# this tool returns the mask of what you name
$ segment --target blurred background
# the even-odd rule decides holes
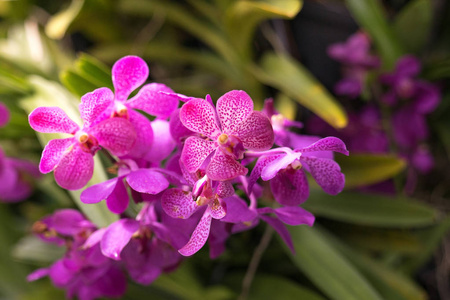
[[[62,256],[65,250],[41,242],[31,234],[32,223],[60,208],[77,208],[79,193],[65,191],[56,185],[52,175],[40,175],[35,171],[44,143],[28,125],[27,115],[37,106],[77,106],[81,96],[99,87],[112,87],[110,66],[124,55],[139,55],[150,65],[150,81],[166,84],[178,93],[203,98],[208,94],[215,100],[230,89],[246,90],[260,110],[266,98],[273,97],[276,108],[289,119],[304,122],[298,133],[320,136],[334,135],[344,140],[350,151],[350,157],[336,157],[346,177],[346,189],[337,196],[330,196],[313,186],[310,199],[302,206],[317,216],[314,228],[290,227],[296,250],[294,255],[274,236],[265,236],[264,226],[234,236],[228,241],[226,253],[211,261],[205,248],[174,272],[160,276],[151,286],[141,286],[131,282],[123,299],[235,299],[247,293],[247,299],[450,299],[450,172],[450,95],[448,85],[450,73],[450,2],[443,0],[206,0],[81,0],[64,1],[12,0],[0,2],[0,100],[11,112],[0,131],[0,178],[6,174],[6,161],[13,161],[23,194],[0,193],[0,299],[64,299],[64,292],[53,287],[49,279],[28,283],[25,276],[35,269],[47,266]],[[251,284],[243,284],[249,261],[259,254],[260,263]],[[0,191],[7,190],[4,180],[0,185]]]

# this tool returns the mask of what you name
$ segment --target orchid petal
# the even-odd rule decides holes
[[[82,247],[86,249],[86,248],[90,248],[96,245],[101,242],[101,238],[102,239],[104,234],[107,229],[108,228],[102,228],[97,230],[90,235],[85,242]]]
[[[139,113],[132,110],[128,111],[129,116],[129,120],[136,132],[136,140],[133,147],[131,149],[128,154],[128,156],[135,157],[142,157],[146,156],[148,151],[152,146],[153,142],[155,141],[153,128],[151,123],[146,117]]]
[[[327,159],[315,158],[304,157],[300,159],[302,161],[304,160],[309,167],[311,174],[316,181],[322,188],[327,194],[335,195],[339,193],[343,190],[345,183],[345,176],[341,172],[339,165],[335,161]]]
[[[116,260],[120,260],[120,254],[125,246],[128,244],[133,235],[139,228],[139,222],[133,219],[121,219],[109,225],[109,226],[105,232],[102,239],[100,244],[103,255],[112,259]]]
[[[221,199],[233,196],[235,193],[232,183],[229,181],[222,181],[218,183],[216,190],[216,193]]]
[[[31,127],[36,131],[44,133],[70,133],[72,134],[79,130],[79,126],[67,116],[67,115],[61,108],[57,107],[38,107],[30,113],[29,118],[29,122]]]
[[[176,142],[180,142],[183,138],[193,135],[195,133],[185,127],[181,121],[179,115],[180,109],[176,109],[171,115],[170,118],[170,132],[172,137]]]
[[[79,106],[79,109],[81,117],[84,121],[84,128],[90,127],[90,126],[95,120],[98,117],[114,102],[114,93],[108,88],[104,87],[95,90],[92,92],[88,93],[81,97],[81,102]]]
[[[318,141],[307,147],[301,149],[297,149],[294,151],[303,153],[305,152],[326,151],[332,151],[341,153],[345,155],[348,155],[349,153],[343,141],[338,138],[334,137],[328,137],[321,139]]]
[[[9,122],[10,118],[10,114],[8,108],[2,103],[0,103],[0,127],[2,127],[6,125]]]
[[[285,169],[292,163],[300,158],[301,154],[302,153],[288,152],[290,153],[283,154],[280,156],[275,160],[270,163],[262,170],[261,177],[264,181],[267,181],[271,179],[276,176],[279,171]]]
[[[96,125],[90,129],[90,133],[95,137],[100,145],[104,147],[108,150],[113,154],[119,156],[125,155],[130,151],[134,144],[136,139],[136,132],[134,128],[131,123],[127,120],[122,118],[112,118],[103,121]]]
[[[192,173],[199,169],[203,163],[206,158],[216,149],[215,143],[211,141],[205,140],[195,136],[190,136],[185,142],[180,159],[180,161],[186,168],[188,172]]]
[[[211,161],[206,169],[206,173],[210,179],[218,181],[224,181],[233,179],[241,175],[246,175],[248,171],[242,164],[233,159],[231,156],[227,155],[218,149],[215,153]]]
[[[120,178],[113,178],[104,182],[94,185],[91,186],[87,188],[81,193],[80,198],[81,202],[85,203],[86,204],[90,204],[97,203],[103,200],[106,200],[113,191],[114,190],[119,179]]]
[[[133,91],[140,86],[145,82],[148,76],[149,72],[148,66],[142,58],[135,56],[126,56],[117,61],[113,66],[112,71],[112,79],[115,90],[115,96],[118,101],[125,101],[131,93]]]
[[[292,206],[296,206],[306,201],[309,196],[309,189],[307,180],[306,176],[302,170],[292,170],[277,174],[270,182],[271,189],[276,201],[283,205]]]
[[[263,156],[259,158],[252,171],[248,180],[247,193],[250,194],[252,193],[253,187],[261,175],[264,168],[272,162],[281,157],[283,155],[272,155],[268,156]]]
[[[235,132],[238,128],[239,124],[246,119],[252,114],[253,110],[253,102],[249,95],[244,91],[237,90],[233,90],[225,94],[219,98],[216,105],[217,109],[217,113],[224,133],[231,133]]]
[[[223,199],[227,206],[227,213],[225,217],[221,219],[221,221],[231,223],[238,223],[247,222],[252,220],[258,216],[255,210],[251,210],[248,206],[246,202],[237,196],[234,196]]]
[[[273,210],[276,215],[280,220],[286,224],[294,226],[301,225],[305,224],[309,226],[313,226],[315,219],[314,215],[306,210],[300,207],[296,206],[287,206],[283,207],[277,208]]]
[[[31,273],[26,277],[27,281],[34,281],[42,278],[49,275],[49,269],[47,268],[41,268],[36,270]]]
[[[270,225],[270,226],[274,228],[275,230],[280,236],[289,248],[293,254],[294,252],[295,254],[295,249],[292,240],[291,236],[289,232],[286,228],[284,224],[278,219],[271,217],[263,215],[261,215],[260,218]]]
[[[204,135],[210,138],[215,140],[217,136],[221,135],[221,131],[217,122],[217,116],[214,107],[205,100],[197,99],[193,99],[182,106],[180,110],[180,119],[184,126],[190,130]]]
[[[186,219],[190,217],[194,213],[198,207],[197,203],[193,199],[192,193],[177,189],[169,189],[163,193],[161,200],[161,204],[164,211],[170,216],[174,218],[179,218]]]
[[[274,134],[271,123],[267,116],[262,113],[258,111],[254,111],[242,122],[239,125],[235,126],[235,130],[234,134],[242,141],[244,148],[251,150],[255,150],[259,151],[266,150],[271,148],[274,142]]]
[[[171,115],[173,111],[177,109],[179,102],[179,96],[172,90],[164,84],[156,83],[152,83],[146,85],[141,88],[137,95],[128,101],[128,106],[132,108],[141,110],[153,116],[163,119],[167,119]]]
[[[108,197],[106,201],[107,206],[110,211],[116,214],[121,214],[125,211],[128,206],[129,202],[129,198],[127,190],[122,180],[120,179],[119,179],[113,191]]]
[[[66,259],[60,259],[52,265],[49,269],[49,274],[48,274],[51,280],[54,285],[61,288],[65,286],[72,280],[75,275],[73,270],[70,270],[64,263]]]
[[[55,181],[62,187],[69,190],[76,190],[81,188],[86,185],[91,178],[93,173],[94,165],[93,158],[91,154],[84,151],[75,143],[70,150],[65,153],[56,167],[54,171]]]
[[[160,162],[168,157],[173,151],[176,145],[176,144],[170,132],[170,126],[168,121],[160,120],[154,120],[151,124],[153,131],[157,133],[158,138],[153,140],[151,147],[148,150],[145,159],[152,162]]]
[[[227,210],[226,204],[223,200],[219,199],[215,199],[212,203],[208,205],[208,209],[206,210],[209,210],[212,218],[217,219],[221,219],[226,216]]]
[[[190,239],[186,245],[183,248],[179,249],[179,253],[184,256],[190,256],[194,254],[200,250],[205,244],[208,238],[210,230],[212,218],[208,208],[203,215],[200,221],[192,234]]]
[[[80,231],[81,227],[81,222],[85,220],[84,216],[78,211],[73,209],[62,209],[55,212],[52,217],[52,228],[57,232],[63,235],[75,235]]]
[[[58,164],[66,151],[71,145],[75,143],[74,138],[68,138],[66,139],[58,139],[50,140],[48,144],[44,148],[40,162],[39,167],[40,172],[44,173],[48,173],[54,170],[54,169]]]
[[[154,195],[159,193],[165,190],[169,185],[169,183],[165,176],[160,173],[150,169],[141,169],[131,172],[127,177],[127,181],[131,188],[141,193],[153,194]]]

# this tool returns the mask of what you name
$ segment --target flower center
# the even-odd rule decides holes
[[[100,148],[99,144],[96,138],[81,130],[75,134],[75,139],[78,141],[79,145],[83,151],[91,153],[93,156]]]
[[[217,139],[219,146],[224,153],[230,155],[235,159],[241,159],[243,158],[243,154],[245,150],[243,145],[239,138],[235,137],[237,136],[229,135],[222,133]]]

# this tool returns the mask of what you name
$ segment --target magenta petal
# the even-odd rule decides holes
[[[59,162],[63,156],[65,152],[71,145],[75,143],[74,138],[69,138],[65,139],[55,139],[50,141],[45,147],[43,151],[39,166],[39,170],[44,174],[53,171],[53,170]]]
[[[227,210],[226,204],[223,200],[219,199],[220,200],[214,200],[214,202],[208,205],[208,209],[206,210],[209,210],[212,218],[217,219],[221,219],[226,216]]]
[[[81,223],[86,220],[83,215],[79,211],[72,209],[62,209],[57,211],[53,214],[52,221],[52,227],[59,233],[65,235],[74,235],[79,232],[81,228]]]
[[[108,197],[106,201],[107,206],[110,211],[116,214],[122,214],[126,209],[128,207],[129,201],[128,193],[126,188],[122,180],[123,179],[119,179],[113,191]]]
[[[187,168],[188,172],[192,173],[196,171],[203,163],[206,158],[213,152],[216,147],[215,143],[211,141],[205,140],[195,136],[190,136],[185,142],[180,159],[180,162]]]
[[[343,141],[338,138],[334,137],[328,137],[321,139],[318,141],[307,147],[301,149],[297,149],[294,151],[303,153],[305,152],[326,151],[332,151],[341,153],[345,155],[348,155],[349,153]]]
[[[260,215],[260,218],[266,222],[275,229],[275,230],[280,236],[293,253],[295,253],[295,249],[289,232],[286,228],[284,224],[278,219],[263,215]]]
[[[259,111],[255,111],[247,118],[241,123],[235,127],[235,133],[237,137],[241,140],[245,148],[251,150],[256,150],[260,151],[270,149],[274,142],[274,133],[270,121],[266,115]]]
[[[97,230],[90,235],[85,242],[82,247],[85,248],[90,248],[96,245],[101,242],[101,238],[102,239],[104,234],[107,229],[108,228],[102,228]]]
[[[176,142],[180,142],[183,138],[193,135],[194,135],[194,132],[186,128],[183,124],[180,119],[179,113],[180,109],[177,109],[171,114],[170,119],[170,133],[172,137]]]
[[[169,189],[163,193],[161,200],[161,204],[164,211],[170,216],[174,218],[178,218],[185,219],[189,218],[196,210],[198,207],[197,203],[193,200],[193,196],[190,192],[186,192],[179,189]]]
[[[249,170],[240,163],[234,160],[231,156],[224,154],[219,148],[215,153],[208,166],[206,170],[206,173],[210,179],[218,181],[224,181],[233,179],[241,175],[246,175]]]
[[[165,190],[169,185],[169,183],[165,176],[158,172],[154,171],[150,169],[141,169],[131,172],[127,177],[127,181],[131,188],[138,192],[150,194],[157,194]]]
[[[56,182],[62,187],[69,190],[76,190],[81,188],[86,185],[91,178],[93,173],[94,165],[93,156],[89,153],[85,152],[76,144],[72,146],[72,149],[65,153],[59,163],[54,170],[54,174]]]
[[[36,270],[31,273],[26,277],[27,281],[34,281],[44,277],[48,275],[49,273],[49,269],[47,268],[41,268]]]
[[[148,150],[146,154],[145,159],[152,162],[160,162],[168,157],[173,151],[176,145],[176,144],[170,132],[170,126],[168,121],[162,120],[154,120],[151,124],[153,131],[157,133],[158,138],[153,140],[151,147]]]
[[[89,127],[101,113],[107,109],[110,104],[114,102],[114,93],[108,88],[104,87],[95,90],[95,91],[88,93],[81,97],[81,102],[79,106],[79,109],[81,117],[85,122],[83,127]]]
[[[208,208],[203,215],[200,221],[192,234],[190,239],[186,245],[182,248],[178,252],[184,256],[190,256],[194,254],[200,250],[205,244],[208,238],[210,230],[212,218],[210,214]]]
[[[253,110],[253,102],[249,95],[244,91],[237,90],[233,90],[225,94],[219,98],[216,105],[217,111],[218,116],[224,133],[234,133],[238,129],[238,125],[252,114]],[[269,124],[270,127],[270,121]]]
[[[217,116],[214,107],[205,100],[198,99],[194,99],[186,103],[181,107],[180,112],[180,119],[184,126],[190,130],[195,132],[200,133],[214,140],[221,132],[217,122]]]
[[[140,158],[146,156],[149,149],[151,148],[154,141],[154,133],[151,122],[147,118],[141,114],[132,110],[129,110],[129,120],[134,128],[136,132],[136,140],[133,146],[128,154],[129,156],[136,157]]]
[[[133,235],[139,228],[140,224],[136,220],[130,219],[121,219],[111,224],[107,229],[104,234],[100,244],[103,255],[112,259],[116,260],[120,260],[120,254],[123,249],[129,242]]]
[[[63,110],[58,107],[38,107],[30,113],[29,118],[29,122],[31,127],[35,130],[39,132],[46,133],[74,133],[79,130],[79,126],[75,122],[71,120]]]
[[[113,66],[112,71],[112,79],[115,90],[115,95],[117,100],[121,101],[125,101],[131,93],[133,91],[140,86],[145,82],[148,76],[149,72],[148,66],[142,58],[135,56],[125,56],[117,61]]]
[[[302,153],[298,153],[292,152],[291,153],[287,153],[282,155],[275,160],[270,163],[262,170],[261,177],[264,181],[267,181],[271,179],[276,176],[279,171],[285,169],[292,163],[296,160],[300,158],[301,154]]]
[[[235,195],[234,197],[230,197],[225,199],[224,200],[227,206],[227,213],[225,217],[220,220],[224,222],[235,223],[239,223],[251,221],[257,217],[256,211],[249,209],[248,205],[245,201]]]
[[[296,206],[306,201],[309,196],[309,189],[307,180],[306,176],[302,170],[295,171],[291,170],[294,172],[289,171],[281,172],[274,177],[270,182],[271,189],[276,201],[283,205],[292,206]]]
[[[75,275],[74,271],[71,270],[66,266],[65,261],[68,260],[63,258],[55,262],[49,269],[49,274],[48,274],[54,285],[61,288],[65,287],[73,278]]]
[[[128,106],[132,108],[141,110],[153,116],[163,119],[167,119],[171,115],[173,111],[177,109],[179,102],[179,96],[168,87],[163,84],[156,83],[148,84],[141,88],[137,95],[128,101]]]
[[[85,203],[86,204],[90,204],[97,203],[108,198],[109,196],[113,191],[116,186],[118,179],[119,178],[113,178],[104,182],[94,185],[91,186],[86,189],[81,193],[80,198],[81,202]]]
[[[2,127],[6,125],[9,122],[10,118],[10,114],[8,108],[2,103],[0,103],[0,127]]]
[[[339,165],[335,161],[327,159],[315,158],[303,157],[300,161],[305,161],[310,169],[311,174],[316,181],[322,188],[327,194],[335,195],[339,193],[343,190],[345,183],[345,176],[341,172]]]
[[[281,155],[272,155],[270,156],[264,156],[259,158],[252,171],[248,180],[247,193],[251,195],[252,191],[254,185],[257,181],[261,175],[263,170],[268,164],[281,157],[283,156]]]
[[[301,225],[305,224],[309,226],[313,226],[315,219],[313,214],[300,207],[296,206],[287,206],[274,209],[274,212],[280,220],[286,224],[294,226]]]
[[[126,154],[130,151],[134,144],[136,139],[136,132],[132,124],[128,120],[121,118],[112,118],[103,121],[91,128],[89,133],[91,133],[97,140],[100,145],[104,147],[108,150],[113,154],[118,156],[122,156]]]
[[[216,190],[216,193],[221,199],[233,196],[235,193],[232,183],[229,181],[222,181],[218,183]]]

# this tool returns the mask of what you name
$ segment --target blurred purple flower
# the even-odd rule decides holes
[[[3,127],[9,122],[10,118],[10,113],[8,109],[4,104],[0,102],[0,127]]]

